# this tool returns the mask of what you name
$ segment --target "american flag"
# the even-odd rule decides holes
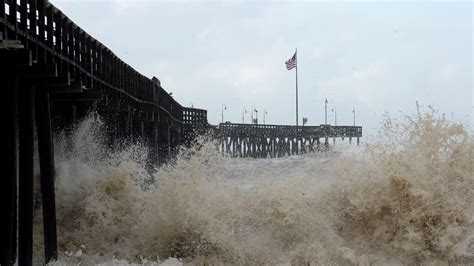
[[[297,63],[297,54],[295,51],[295,53],[290,59],[285,62],[287,70],[290,70],[296,67]]]

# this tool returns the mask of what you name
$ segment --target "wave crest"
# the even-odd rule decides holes
[[[379,135],[379,141],[351,151],[307,154],[302,156],[260,160],[226,158],[220,155],[212,142],[200,140],[195,148],[183,149],[174,162],[157,169],[152,179],[146,165],[147,148],[139,143],[130,143],[113,152],[108,149],[102,136],[103,126],[100,117],[93,115],[81,122],[72,133],[58,138],[57,149],[57,187],[59,242],[64,261],[95,263],[117,258],[135,262],[166,259],[172,257],[197,263],[266,264],[297,264],[386,263],[453,262],[474,263],[474,175],[474,144],[462,125],[449,122],[433,110],[399,121],[387,117]]]

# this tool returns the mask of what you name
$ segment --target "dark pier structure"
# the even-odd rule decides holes
[[[322,126],[297,126],[275,125],[242,124],[226,123],[220,123],[219,128],[220,150],[234,157],[248,157],[259,158],[278,157],[302,154],[316,151],[327,150],[329,143],[329,138],[332,138],[334,142],[337,137],[343,139],[348,138],[350,144],[355,137],[358,145],[362,136],[362,127],[320,125]]]
[[[62,12],[46,0],[0,0],[0,86],[3,92],[2,103],[2,114],[6,131],[2,139],[3,175],[0,182],[2,225],[0,229],[0,265],[10,265],[18,259],[19,266],[32,264],[33,194],[35,139],[38,145],[40,176],[41,197],[44,221],[44,250],[46,263],[57,258],[56,216],[55,212],[53,134],[54,129],[67,127],[86,115],[92,107],[105,119],[111,145],[124,139],[141,140],[151,148],[150,159],[156,163],[160,163],[171,155],[176,147],[184,142],[187,136],[199,128],[207,127],[207,110],[183,107],[164,90],[157,78],[151,79],[142,75],[120,59],[113,52],[74,23]]]
[[[3,174],[0,180],[0,209],[2,224],[0,228],[0,265],[10,265],[16,262],[20,265],[31,265],[33,246],[33,186],[40,186],[43,220],[45,263],[57,259],[57,240],[55,194],[55,167],[53,141],[53,132],[75,124],[93,108],[104,118],[111,146],[121,143],[124,139],[142,141],[151,148],[150,156],[152,163],[159,164],[172,156],[178,146],[187,143],[199,132],[211,130],[223,141],[223,150],[236,156],[271,157],[302,153],[316,149],[321,138],[340,137],[361,138],[361,127],[304,127],[228,124],[212,127],[207,123],[207,110],[183,107],[163,89],[158,79],[145,77],[120,59],[113,52],[74,23],[62,12],[46,0],[0,0],[0,79],[2,115],[5,128],[1,143]],[[34,159],[36,146],[39,157],[40,183],[34,184]]]

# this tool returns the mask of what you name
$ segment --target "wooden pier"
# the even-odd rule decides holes
[[[218,131],[220,142],[220,150],[224,153],[230,154],[234,157],[250,157],[257,158],[278,157],[303,154],[309,152],[327,150],[329,143],[329,139],[341,138],[343,141],[346,137],[351,144],[353,138],[355,138],[358,146],[362,132],[362,127],[354,126],[332,126],[328,125],[312,126],[261,125],[248,124],[220,123]]]
[[[44,226],[45,263],[57,258],[57,244],[55,211],[53,130],[67,127],[82,118],[93,108],[105,119],[111,144],[120,143],[125,139],[140,140],[146,143],[151,149],[150,157],[156,164],[166,160],[184,140],[184,131],[207,124],[207,114],[205,110],[182,107],[162,86],[158,79],[145,77],[115,55],[112,51],[73,22],[62,12],[46,0],[0,0],[0,82],[3,93],[2,113],[6,127],[6,133],[3,139],[4,177],[0,180],[2,218],[4,226],[0,227],[0,265],[9,265],[16,261],[21,265],[31,265],[32,261],[34,144],[37,139],[40,164],[41,190]]]

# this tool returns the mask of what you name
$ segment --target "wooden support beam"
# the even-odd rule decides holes
[[[47,90],[43,89],[36,92],[36,120],[38,135],[38,151],[40,163],[40,173],[43,216],[44,245],[45,257],[45,264],[57,259],[57,242],[56,219],[55,194],[54,183],[55,178],[54,165],[53,138],[52,135],[50,110],[49,93]]]
[[[4,175],[0,180],[0,195],[1,199],[0,206],[0,211],[4,225],[0,227],[0,265],[11,265],[15,263],[16,259],[17,231],[17,127],[16,123],[17,115],[17,86],[18,82],[17,77],[6,69],[0,67],[0,80],[6,84],[5,87],[1,113],[3,117],[2,121],[6,123],[4,134],[2,138],[2,168],[4,171]]]
[[[18,242],[19,246],[19,258],[18,265],[32,265],[33,228],[33,186],[34,164],[34,99],[35,87],[31,84],[22,82],[19,92],[19,238]]]

